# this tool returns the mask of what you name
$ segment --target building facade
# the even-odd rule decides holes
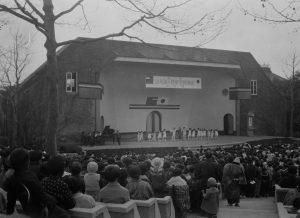
[[[82,131],[89,132],[95,129],[102,131],[105,126],[118,130],[122,133],[128,133],[140,131],[152,132],[164,129],[169,130],[180,127],[193,128],[217,129],[224,134],[247,135],[285,135],[286,123],[286,104],[285,99],[251,54],[247,52],[241,52],[152,44],[145,44],[123,41],[106,40],[92,43],[74,44],[65,47],[58,51],[59,83],[59,123],[58,134],[60,143],[78,142]],[[35,135],[44,135],[47,105],[46,91],[47,81],[45,74],[46,66],[44,64],[23,82],[21,89],[23,104],[23,116],[35,115],[23,125],[28,125],[28,134]]]

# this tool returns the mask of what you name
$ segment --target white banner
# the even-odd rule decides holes
[[[202,87],[202,85],[201,78],[189,77],[176,77],[158,76],[155,76],[151,77],[146,77],[146,88],[166,88],[185,89],[201,89]]]

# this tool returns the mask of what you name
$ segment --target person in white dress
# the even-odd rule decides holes
[[[162,140],[162,132],[160,130],[158,133],[157,140],[160,141]]]
[[[172,133],[172,141],[176,141],[176,128],[173,128]]]
[[[163,141],[167,141],[167,132],[165,128],[163,131]]]

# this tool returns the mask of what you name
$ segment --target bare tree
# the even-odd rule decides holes
[[[289,93],[290,115],[289,120],[290,128],[289,126],[290,132],[290,137],[293,137],[294,135],[294,118],[295,106],[297,102],[295,102],[295,90],[297,82],[299,81],[298,74],[300,66],[300,57],[298,52],[297,51],[293,51],[286,61],[286,70],[285,75],[289,82],[289,88],[288,93]]]
[[[47,130],[46,143],[48,152],[52,155],[56,153],[57,148],[56,141],[56,134],[58,122],[58,70],[56,54],[56,50],[58,47],[72,43],[86,43],[116,37],[125,36],[129,38],[144,42],[141,38],[134,36],[129,33],[130,29],[139,27],[142,28],[149,27],[162,33],[173,35],[197,34],[209,33],[211,41],[222,32],[228,13],[224,14],[217,10],[203,14],[192,22],[183,22],[183,20],[172,15],[172,11],[192,2],[192,0],[109,0],[113,3],[130,12],[134,15],[134,19],[128,25],[123,27],[120,31],[92,39],[83,40],[73,39],[61,42],[56,41],[55,29],[59,19],[76,10],[81,10],[83,19],[86,23],[85,27],[89,27],[84,11],[83,3],[88,1],[80,0],[74,0],[74,4],[67,9],[54,15],[54,6],[52,0],[35,1],[31,0],[15,0],[0,4],[0,12],[12,15],[34,25],[36,29],[46,37],[46,41],[44,45],[47,51],[47,71],[48,93]]]
[[[296,23],[300,22],[300,16],[299,12],[300,8],[300,1],[296,0],[281,1],[271,0],[260,0],[258,1],[261,7],[257,10],[256,11],[247,9],[241,1],[242,0],[237,0],[238,2],[239,7],[243,12],[246,15],[252,16],[253,17],[255,21],[264,21],[272,23],[282,24],[287,23]]]
[[[24,36],[17,32],[11,34],[12,38],[12,44],[5,48],[0,48],[0,85],[5,89],[6,97],[9,103],[11,109],[12,125],[11,132],[12,130],[12,145],[16,147],[17,140],[19,119],[18,112],[19,93],[18,92],[20,84],[24,70],[29,63],[30,59],[30,50],[29,52],[27,41]]]

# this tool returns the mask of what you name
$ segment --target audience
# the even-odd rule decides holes
[[[201,146],[196,150],[163,151],[156,153],[137,153],[129,152],[109,155],[101,154],[88,156],[84,155],[68,156],[56,156],[48,159],[47,155],[38,151],[29,151],[16,149],[12,151],[0,151],[2,169],[0,173],[0,187],[7,192],[7,205],[2,205],[6,202],[5,194],[0,194],[0,210],[6,209],[7,213],[13,213],[15,205],[14,201],[19,200],[23,207],[24,213],[34,217],[48,212],[50,216],[56,217],[52,214],[61,214],[63,218],[69,216],[66,210],[74,207],[91,208],[95,206],[95,201],[110,203],[124,203],[132,199],[146,200],[152,197],[163,197],[171,194],[175,207],[177,217],[185,217],[189,210],[205,212],[206,216],[212,217],[216,215],[218,208],[217,200],[212,193],[217,193],[216,183],[221,182],[222,188],[228,201],[228,205],[239,206],[241,197],[265,197],[274,195],[274,185],[278,184],[283,187],[292,188],[299,187],[300,148],[297,144],[285,143],[275,141],[274,142],[247,143],[224,148],[220,147],[208,149]],[[297,201],[299,189],[293,189],[287,196],[284,203],[297,206]],[[31,194],[32,201],[26,201],[26,190],[22,184],[24,184]]]

